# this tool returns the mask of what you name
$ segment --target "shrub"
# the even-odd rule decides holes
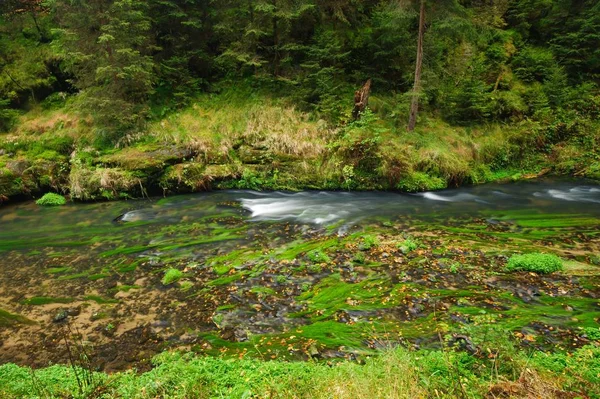
[[[43,197],[36,201],[36,204],[42,206],[61,206],[66,204],[66,198],[61,195],[53,193],[48,193],[43,196]]]
[[[165,285],[169,285],[176,282],[182,278],[184,273],[177,269],[171,268],[166,271],[164,276],[161,282]]]
[[[507,271],[527,271],[539,273],[551,273],[556,271],[563,270],[562,260],[555,255],[538,253],[530,253],[532,254],[514,255],[510,258],[506,267]]]
[[[307,256],[310,261],[314,263],[329,263],[331,260],[328,255],[327,255],[323,252],[319,250],[314,250],[309,252],[308,252]]]

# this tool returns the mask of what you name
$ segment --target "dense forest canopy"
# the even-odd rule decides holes
[[[200,92],[217,90],[221,82],[248,80],[281,94],[335,123],[345,119],[354,90],[371,77],[374,92],[396,97],[399,104],[408,103],[413,83],[419,19],[419,1],[402,0],[264,0],[254,1],[232,0],[11,0],[2,2],[0,26],[0,98],[2,129],[7,129],[16,113],[40,102],[62,102],[66,96],[75,96],[78,108],[93,115],[99,129],[117,136],[153,117],[160,116],[191,101]],[[565,114],[596,116],[600,111],[596,87],[600,78],[600,1],[594,0],[445,0],[425,2],[425,24],[422,92],[418,93],[423,109],[455,124],[473,124],[489,121],[511,121],[526,118],[546,118],[557,110]]]

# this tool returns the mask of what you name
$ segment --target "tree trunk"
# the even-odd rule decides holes
[[[368,101],[371,89],[372,82],[370,78],[363,86],[361,89],[355,92],[354,103],[354,108],[352,113],[354,120],[359,119],[361,115],[365,110],[368,105]]]
[[[279,54],[279,40],[280,42],[279,33],[279,29],[277,13],[277,0],[273,0],[272,4],[274,7],[274,12],[272,20],[273,31],[274,49],[273,72],[273,76],[277,77],[279,74],[280,55]]]
[[[410,110],[409,121],[407,128],[409,132],[414,130],[416,123],[419,105],[419,96],[421,92],[421,78],[423,55],[423,42],[425,26],[425,0],[421,0],[420,3],[419,29],[418,38],[417,53],[414,84]]]

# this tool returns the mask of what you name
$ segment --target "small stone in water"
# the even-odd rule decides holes
[[[59,323],[67,319],[69,315],[67,311],[63,310],[61,310],[54,316],[53,321],[55,323]]]

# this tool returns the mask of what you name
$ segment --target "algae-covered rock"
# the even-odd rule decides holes
[[[241,146],[238,151],[238,157],[241,162],[245,164],[253,164],[251,165],[260,164],[267,164],[273,162],[273,155],[267,151],[259,150],[246,146]]]
[[[79,163],[75,163],[72,168],[69,177],[69,184],[71,197],[75,199],[88,200],[101,198],[108,199],[118,198],[121,193],[128,193],[139,187],[143,187],[144,181],[133,172],[117,168],[97,168]]]
[[[107,166],[116,166],[131,171],[142,171],[151,172],[163,170],[165,166],[180,163],[194,156],[194,152],[190,149],[172,146],[162,147],[156,145],[143,148],[131,147],[120,150],[112,154],[102,156],[100,159],[101,163]]]
[[[168,167],[160,179],[159,184],[161,188],[166,191],[175,191],[179,192],[184,191],[196,191],[208,189],[212,180],[210,175],[206,175],[205,172],[206,167],[201,163],[196,163],[190,162],[186,163],[178,164]]]

